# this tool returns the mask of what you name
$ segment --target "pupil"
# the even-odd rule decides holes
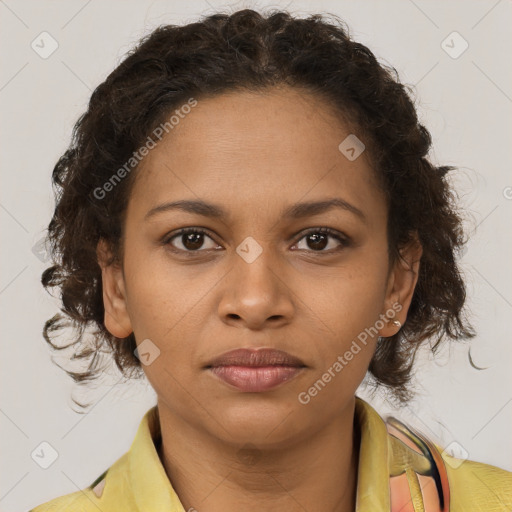
[[[183,244],[186,248],[191,250],[195,249],[199,249],[202,245],[203,241],[202,240],[203,234],[201,233],[188,233],[184,235],[185,239],[185,241],[182,240]]]
[[[308,236],[309,240],[313,239],[313,243],[314,247],[311,248],[321,249],[325,248],[327,245],[327,235],[320,233],[318,234],[312,234]],[[318,240],[321,239],[320,241]],[[317,245],[319,244],[320,246]]]

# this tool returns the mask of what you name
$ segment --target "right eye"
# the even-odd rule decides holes
[[[205,236],[213,242],[214,246],[205,249],[208,250],[215,249],[215,247],[220,247],[213,240],[206,230],[199,228],[184,228],[174,233],[170,236],[166,236],[163,242],[166,245],[170,245],[172,250],[175,252],[184,252],[188,253],[201,252],[200,249],[204,244],[204,238]],[[174,239],[178,241],[181,247],[177,246],[173,243]]]

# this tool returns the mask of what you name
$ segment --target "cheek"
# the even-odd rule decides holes
[[[354,393],[364,378],[373,355],[378,337],[377,321],[381,312],[381,287],[377,286],[375,276],[367,273],[359,275],[349,274],[332,280],[327,293],[324,289],[321,302],[315,306],[320,321],[316,320],[316,324],[322,331],[316,338],[315,370],[309,383],[310,388],[303,390],[309,397],[318,396],[313,407],[318,409],[318,414],[323,414],[322,408],[335,401],[343,401]]]
[[[146,373],[155,375],[160,372],[165,379],[165,369],[172,369],[173,373],[185,374],[188,368],[193,368],[193,359],[197,341],[201,339],[200,333],[207,316],[206,307],[211,306],[205,293],[214,286],[218,278],[210,280],[207,274],[187,277],[186,273],[165,261],[165,256],[142,257],[134,251],[125,261],[125,270],[128,283],[127,287],[129,312],[132,327],[138,344],[147,339],[154,343],[160,352],[157,364],[145,367]]]
[[[318,324],[325,336],[320,336],[319,355],[322,359],[321,372],[332,366],[340,355],[342,359],[344,379],[360,379],[365,373],[373,354],[378,336],[378,330],[382,327],[380,317],[385,298],[386,268],[378,258],[371,258],[371,251],[369,258],[363,254],[351,264],[337,269],[337,273],[332,272],[326,287],[315,286],[311,291],[311,297],[316,297],[313,308],[319,319]]]
[[[180,288],[173,281],[172,276],[161,261],[157,261],[154,257],[140,249],[140,245],[132,242],[131,244],[127,243],[127,247],[124,265],[125,269],[128,311],[137,342],[147,338],[161,340],[164,332],[172,326],[175,317],[178,313],[179,297],[176,290]]]
[[[350,327],[354,328],[358,327],[363,328],[375,322],[381,310],[385,296],[386,282],[385,268],[377,261],[369,259],[366,263],[363,255],[351,264],[338,268],[336,273],[332,272],[327,280],[320,285],[313,287],[312,296],[318,298],[316,308],[320,315],[328,317],[329,325],[333,325],[333,332],[344,332]]]

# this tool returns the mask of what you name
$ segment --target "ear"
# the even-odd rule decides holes
[[[100,239],[97,246],[97,251],[98,262],[102,271],[102,283],[104,310],[105,310],[104,322],[107,329],[111,334],[119,338],[124,338],[130,335],[133,331],[128,313],[124,277],[121,267],[117,264],[108,262],[112,254],[105,240]]]
[[[412,240],[399,251],[402,257],[398,259],[390,273],[388,280],[385,302],[385,310],[380,317],[384,319],[384,327],[379,330],[379,336],[384,337],[389,337],[394,335],[402,328],[392,322],[397,319],[404,326],[419,274],[420,261],[423,251],[423,249],[415,232]],[[384,314],[389,320],[386,321]]]

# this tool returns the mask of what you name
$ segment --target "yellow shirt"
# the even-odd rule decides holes
[[[157,407],[155,406],[146,412],[140,424],[131,448],[87,488],[55,499],[34,508],[30,512],[172,512],[186,512],[168,478],[155,447],[161,438]],[[400,441],[389,432],[384,421],[370,405],[357,397],[355,420],[359,426],[361,435],[358,476],[356,512],[390,512],[390,475],[395,475],[392,480],[397,481],[402,478],[406,484],[402,489],[407,489],[407,500],[397,492],[393,491],[393,508],[405,512],[428,512],[430,508],[424,508],[421,492],[416,492],[418,479],[411,467],[425,467],[424,458],[406,447],[407,442]],[[512,473],[489,465],[454,458],[442,452],[442,457],[449,484],[449,512],[503,512],[512,510]],[[421,488],[425,495],[435,491],[436,486],[424,476],[420,476]]]

